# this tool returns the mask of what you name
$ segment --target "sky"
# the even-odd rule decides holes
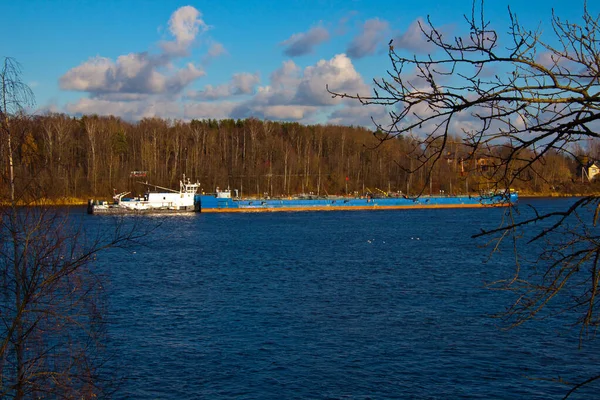
[[[404,1],[398,0],[221,0],[203,1],[113,0],[0,0],[3,17],[0,26],[0,57],[13,57],[22,65],[22,79],[35,93],[36,113],[57,112],[77,116],[89,114],[114,115],[133,121],[155,116],[174,120],[242,118],[295,121],[305,124],[334,124],[372,126],[371,117],[379,121],[386,120],[386,109],[380,106],[362,107],[356,100],[333,98],[326,90],[327,85],[334,91],[365,95],[372,94],[372,80],[384,77],[391,65],[388,58],[388,42],[393,38],[396,51],[424,55],[431,49],[418,32],[418,22],[430,18],[435,25],[452,35],[459,35],[465,32],[464,15],[471,12],[472,0],[441,1],[437,0]],[[485,3],[485,16],[500,33],[508,32],[508,6],[524,26],[548,30],[552,9],[563,18],[580,21],[584,0],[531,0],[527,1],[490,0]]]

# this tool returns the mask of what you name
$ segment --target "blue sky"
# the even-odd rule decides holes
[[[3,19],[0,29],[0,57],[12,56],[22,64],[24,81],[30,85],[35,93],[38,112],[63,112],[73,115],[90,114],[117,115],[132,121],[154,116],[175,119],[256,117],[262,119],[297,121],[303,123],[337,123],[347,125],[369,125],[370,117],[386,118],[383,107],[361,107],[357,102],[334,99],[324,90],[326,84],[340,91],[369,94],[372,78],[384,76],[388,68],[387,43],[394,37],[397,51],[420,51],[428,46],[415,35],[416,21],[430,16],[435,24],[456,36],[464,32],[463,14],[471,13],[471,0],[439,1],[362,0],[164,1],[81,1],[0,0]],[[508,31],[508,5],[517,14],[523,24],[534,29],[540,24],[547,30],[553,7],[560,16],[578,21],[583,9],[583,0],[568,2],[561,0],[531,1],[489,0],[485,7],[486,16],[501,33]]]

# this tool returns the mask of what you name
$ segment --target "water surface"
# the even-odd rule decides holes
[[[509,247],[485,262],[490,252],[470,237],[482,227],[490,228],[499,225],[504,209],[422,210],[237,214],[201,214],[145,218],[142,223],[159,226],[152,234],[144,238],[145,246],[107,252],[99,258],[98,270],[106,274],[110,319],[108,351],[117,354],[119,366],[128,379],[122,384],[116,397],[134,399],[163,398],[240,398],[263,399],[300,398],[421,398],[425,399],[468,398],[560,398],[565,392],[565,386],[536,378],[566,377],[578,381],[598,372],[599,354],[595,345],[577,349],[577,333],[551,321],[534,322],[506,332],[490,314],[502,311],[513,300],[505,293],[486,290],[484,283],[509,276],[515,267]],[[90,230],[110,224],[110,216],[85,216],[84,221]],[[549,209],[567,204],[569,200],[532,200],[538,207]],[[597,387],[579,396],[588,399]]]

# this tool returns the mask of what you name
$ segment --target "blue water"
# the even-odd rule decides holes
[[[139,399],[228,398],[268,399],[299,398],[331,399],[402,398],[440,399],[455,398],[561,398],[566,392],[566,386],[545,380],[560,377],[578,382],[599,372],[600,354],[593,341],[578,349],[578,332],[551,320],[533,322],[505,332],[500,321],[489,316],[506,308],[512,299],[507,293],[487,290],[483,283],[510,276],[514,268],[512,253],[507,246],[488,261],[489,249],[480,247],[485,241],[470,239],[481,228],[498,226],[504,209],[462,209],[456,210],[426,210],[233,214],[199,214],[136,219],[142,226],[157,226],[141,245],[125,250],[114,249],[99,256],[97,270],[105,275],[110,324],[107,352],[117,355],[118,372],[127,379],[118,387],[117,398]],[[106,228],[114,222],[113,217],[87,216],[83,219],[89,229]],[[532,200],[538,207],[549,209],[566,205],[570,200]],[[598,395],[598,384],[572,398],[589,398]]]

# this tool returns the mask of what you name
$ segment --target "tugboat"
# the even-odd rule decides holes
[[[122,192],[113,196],[113,202],[101,201],[90,199],[88,202],[88,214],[129,214],[152,213],[174,213],[191,212],[195,211],[194,197],[200,185],[198,182],[194,183],[184,177],[180,182],[180,191],[144,183],[144,184],[150,187],[162,190],[157,192],[147,191],[141,196],[132,198],[125,198],[131,192]]]

